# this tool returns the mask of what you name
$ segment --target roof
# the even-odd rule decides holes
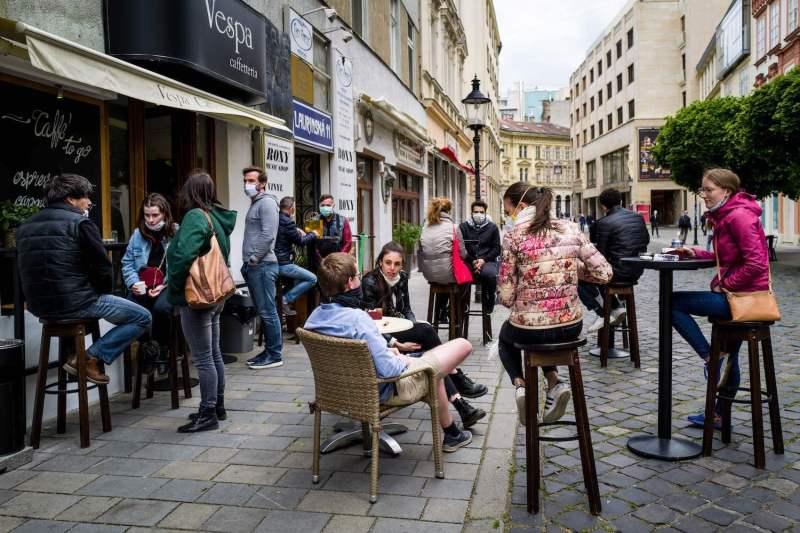
[[[534,122],[525,122],[501,119],[500,126],[501,131],[520,133],[525,133],[535,135],[559,137],[564,137],[568,139],[570,136],[570,129],[550,123]]]

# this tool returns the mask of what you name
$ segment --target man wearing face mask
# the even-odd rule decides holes
[[[498,266],[498,258],[501,253],[500,233],[498,227],[489,217],[487,213],[487,204],[480,199],[471,203],[471,217],[464,221],[460,226],[468,256],[467,264],[472,266],[476,278],[481,282],[483,303],[483,308],[491,313],[494,308],[497,284]]]
[[[313,273],[299,266],[294,263],[294,245],[304,246],[315,241],[317,236],[312,232],[307,234],[297,227],[295,220],[295,199],[287,196],[280,200],[280,224],[275,246],[275,252],[278,260],[280,277],[294,279],[294,285],[283,297],[282,305],[283,311],[286,315],[293,315],[297,313],[289,306],[303,294],[312,288],[316,283],[317,278]]]
[[[282,366],[282,336],[280,319],[277,312],[276,295],[276,282],[279,275],[279,266],[275,251],[275,244],[279,226],[279,212],[277,199],[266,192],[267,176],[263,170],[257,167],[248,167],[243,170],[244,193],[251,199],[251,205],[246,216],[242,251],[243,255],[243,265],[241,271],[261,319],[265,342],[264,352],[246,361],[251,369],[266,369]]]
[[[342,215],[334,212],[334,197],[329,194],[323,194],[320,198],[319,206],[320,218],[322,222],[322,233],[321,238],[316,241],[316,256],[318,265],[323,258],[335,252],[349,253],[352,247],[352,234],[348,219]]]

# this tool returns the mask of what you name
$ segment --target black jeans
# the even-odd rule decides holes
[[[580,335],[582,328],[582,321],[569,325],[543,329],[529,329],[516,327],[507,320],[501,328],[499,338],[499,355],[502,363],[513,384],[515,379],[524,379],[521,350],[515,347],[515,343],[522,344],[541,344],[566,342],[576,340]],[[542,368],[542,372],[557,371],[556,366]]]
[[[491,313],[494,308],[497,289],[497,284],[498,270],[499,266],[497,262],[487,262],[482,267],[480,273],[475,276],[477,281],[481,282],[482,292],[482,300],[487,312]]]
[[[173,308],[167,299],[167,291],[166,288],[156,298],[152,298],[146,295],[136,295],[129,292],[128,299],[142,306],[151,311],[152,317],[152,321],[151,332],[147,332],[141,336],[140,340],[145,341],[151,338],[155,340],[162,346],[167,346],[169,341],[170,328]]]

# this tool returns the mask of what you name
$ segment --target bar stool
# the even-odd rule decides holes
[[[476,290],[476,300],[477,302],[481,291],[481,285],[479,281],[476,281],[467,286],[464,303],[465,315],[463,323],[463,338],[469,339],[469,317],[474,316],[479,316],[482,320],[482,343],[485,345],[492,341],[492,332],[491,315],[487,313],[485,303],[482,297],[480,299],[481,306],[480,310],[472,310],[471,288],[474,286]]]
[[[85,335],[90,334],[95,343],[100,337],[98,319],[53,319],[41,318],[42,331],[38,372],[30,440],[30,445],[37,450],[40,442],[45,394],[58,394],[57,413],[57,434],[66,433],[66,414],[67,394],[77,393],[79,406],[80,446],[84,448],[90,447],[88,391],[97,388],[99,396],[103,431],[108,433],[112,429],[107,389],[106,385],[89,384],[86,375],[86,366]],[[54,337],[59,337],[58,381],[48,384],[47,379],[49,364],[50,341]],[[72,352],[76,355],[78,375],[77,379],[78,387],[69,390],[67,374],[63,367]],[[99,369],[103,371],[103,365],[100,361]]]
[[[601,361],[601,367],[607,367],[610,354],[614,358],[622,358],[628,356],[636,369],[640,368],[640,357],[638,331],[638,325],[636,315],[634,287],[637,282],[616,283],[612,282],[606,286],[603,292],[603,309],[604,327],[599,331],[598,338],[599,354]],[[620,297],[626,310],[626,316],[622,325],[614,326],[610,325],[610,317],[612,309],[611,303],[616,295]],[[614,329],[618,329],[622,332],[623,340],[623,348],[629,350],[629,354],[624,351],[614,348]],[[597,350],[591,350],[591,355],[597,355]]]
[[[447,328],[449,332],[449,341],[458,337],[459,321],[462,315],[461,311],[461,287],[455,283],[445,284],[433,283],[429,283],[429,298],[427,314],[427,320],[436,330],[443,329],[439,325],[439,315],[438,311],[442,296],[447,296],[449,300],[449,318]]]
[[[601,513],[601,504],[583,384],[578,349],[587,343],[586,338],[580,338],[575,341],[553,344],[514,345],[522,350],[525,375],[526,412],[527,507],[529,512],[538,513],[540,508],[539,493],[541,479],[540,442],[560,442],[578,440],[585,487],[588,495],[590,511],[594,516]],[[575,413],[575,421],[560,421],[545,423],[538,421],[538,375],[540,366],[568,366],[569,370],[571,391]],[[575,426],[578,434],[564,437],[550,436],[540,436],[539,428],[546,426]]]
[[[179,409],[179,396],[178,365],[180,360],[181,370],[181,381],[184,391],[184,399],[192,398],[191,390],[192,386],[189,365],[188,349],[182,331],[179,312],[177,308],[173,308],[173,313],[170,320],[170,336],[168,349],[169,355],[169,363],[168,376],[171,394],[171,409]],[[141,357],[141,343],[140,348],[137,352],[136,374],[132,400],[132,410],[140,407],[143,367]],[[147,374],[146,399],[152,399],[155,385],[153,372]]]
[[[731,412],[733,403],[745,404],[750,403],[752,424],[755,467],[761,469],[765,469],[765,457],[762,403],[768,404],[774,454],[784,454],[784,449],[779,402],[776,382],[770,328],[773,322],[738,322],[715,320],[712,327],[711,353],[709,357],[704,431],[703,436],[703,456],[711,456],[714,424],[714,401],[717,397],[720,401],[722,425],[722,441],[727,444],[731,442]],[[750,388],[740,387],[738,391],[749,391],[750,400],[738,400],[717,393],[717,370],[720,353],[732,341],[741,341],[748,345]],[[761,343],[767,394],[766,398],[762,400],[759,358],[759,342]]]

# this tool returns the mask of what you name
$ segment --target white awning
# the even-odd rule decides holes
[[[248,126],[256,126],[282,130],[291,133],[282,119],[273,116],[195,88],[175,80],[43,31],[24,23],[0,18],[0,37],[25,45],[12,54],[20,58],[25,52],[32,66],[41,70],[88,85],[154,104],[201,113],[224,120]]]

